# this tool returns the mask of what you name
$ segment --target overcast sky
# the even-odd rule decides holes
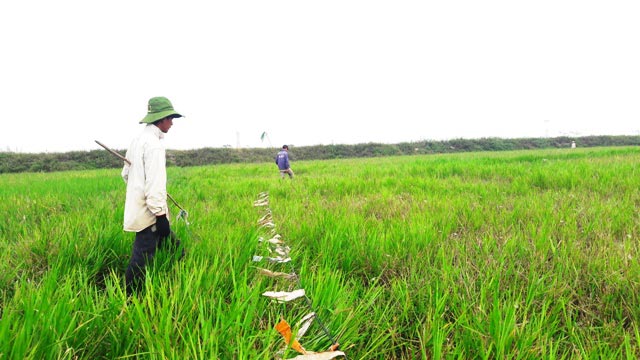
[[[570,136],[640,134],[640,1],[630,1],[493,1],[301,1],[95,1],[39,0],[31,1],[3,1],[0,5],[0,99],[3,126],[0,132],[0,151],[49,152],[99,149],[94,140],[122,150],[144,126],[137,123],[145,116],[149,97],[166,95],[186,118],[177,120],[165,139],[169,149],[233,146],[250,147],[378,142],[386,143],[457,138]]]

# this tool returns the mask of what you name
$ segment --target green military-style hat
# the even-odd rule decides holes
[[[149,100],[148,105],[148,113],[139,123],[152,123],[158,120],[160,120],[169,116],[175,118],[184,117],[175,111],[170,101],[165,97],[154,97]]]

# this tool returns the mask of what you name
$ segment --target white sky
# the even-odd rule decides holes
[[[125,149],[134,135],[143,129],[137,122],[145,116],[148,98],[165,95],[186,118],[176,120],[165,141],[169,149],[233,146],[252,147],[376,142],[389,143],[457,138],[570,136],[640,134],[640,1],[505,0],[471,1],[332,1],[188,1],[106,1],[37,0],[31,1],[3,1],[0,5],[0,100],[3,124],[0,134],[0,151],[51,152],[100,149],[94,139],[117,149]],[[270,139],[259,140],[265,130]]]

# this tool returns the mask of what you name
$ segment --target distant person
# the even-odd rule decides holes
[[[278,166],[280,173],[281,179],[284,179],[286,173],[289,177],[293,180],[294,174],[290,166],[288,154],[288,149],[289,149],[288,145],[283,145],[281,151],[279,151],[275,158],[275,162]]]
[[[173,251],[179,248],[180,242],[172,232],[170,228],[166,186],[167,179],[166,172],[166,158],[163,140],[164,136],[173,125],[173,119],[183,117],[175,111],[170,101],[164,97],[153,97],[148,102],[148,114],[139,122],[146,124],[142,132],[133,139],[126,153],[126,157],[132,165],[125,163],[121,175],[127,185],[123,227],[125,231],[136,233],[131,256],[125,275],[126,291],[128,295],[140,290],[144,284],[145,272],[145,267],[153,258],[158,248],[168,247]]]
[[[572,141],[571,146],[572,149],[575,149],[576,148],[576,144],[575,141]]]

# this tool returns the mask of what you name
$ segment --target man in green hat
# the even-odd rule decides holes
[[[122,172],[122,177],[127,185],[124,215],[124,230],[136,233],[131,257],[125,276],[127,294],[131,295],[134,291],[140,290],[144,282],[146,265],[154,256],[158,248],[169,247],[173,250],[179,248],[179,241],[170,230],[169,215],[169,209],[167,203],[166,178],[166,164],[165,149],[163,143],[164,136],[173,125],[173,119],[183,117],[175,111],[170,101],[164,97],[154,97],[149,100],[147,115],[139,122],[146,124],[143,130],[131,143],[126,153],[126,157],[130,164],[125,163]]]

